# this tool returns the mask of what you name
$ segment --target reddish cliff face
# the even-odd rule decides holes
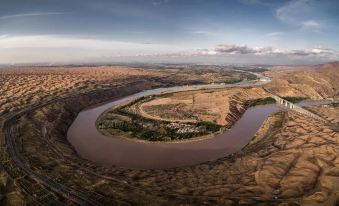
[[[229,112],[226,116],[225,118],[227,125],[231,126],[232,125],[241,118],[246,109],[243,103],[241,102],[239,97],[235,96],[230,100],[229,108]]]

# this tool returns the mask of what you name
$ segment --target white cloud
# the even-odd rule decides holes
[[[269,0],[240,0],[240,2],[241,2],[248,5],[255,5],[267,7],[273,6],[272,5],[273,2]]]
[[[0,63],[9,61],[24,62],[40,62],[45,60],[62,61],[66,61],[81,60],[87,58],[100,58],[110,56],[132,56],[142,54],[150,55],[157,54],[165,54],[169,52],[175,52],[179,51],[179,48],[172,45],[148,44],[132,42],[127,42],[108,40],[80,37],[48,35],[32,36],[7,36],[7,35],[0,39]]]
[[[298,28],[307,29],[318,32],[320,29],[324,27],[323,23],[324,22],[318,19],[313,19],[317,16],[314,14],[318,14],[322,12],[322,11],[317,9],[317,2],[313,0],[293,0],[285,4],[281,7],[277,9],[276,10],[276,15],[279,20],[284,23]]]
[[[18,18],[34,16],[41,16],[56,15],[60,15],[65,13],[59,12],[34,12],[32,13],[25,13],[10,15],[0,16],[0,20],[10,19],[14,18]]]
[[[239,45],[221,44],[212,49],[205,49],[197,50],[196,55],[213,55],[211,56],[220,55],[218,56],[227,55],[235,55],[240,56],[238,55],[268,56],[266,57],[275,56],[279,56],[300,57],[308,57],[336,59],[339,59],[339,52],[335,50],[326,48],[319,48],[321,47],[309,49],[289,50],[284,50],[271,47],[256,47],[252,48],[245,45]]]
[[[295,65],[316,64],[339,60],[339,52],[331,49],[317,47],[317,48],[308,49],[288,50],[279,49],[271,47],[249,47],[245,45],[233,45],[221,44],[211,49],[200,49],[193,51],[180,52],[174,53],[151,55],[143,55],[141,61],[160,62],[170,62],[181,63],[186,62],[191,63],[214,64],[236,63],[253,64],[269,64],[276,65],[280,64],[291,65]],[[131,61],[130,57],[127,61]]]
[[[214,32],[203,30],[196,30],[198,31],[193,31],[190,33],[200,35],[212,36],[216,36],[217,34],[218,33]]]
[[[6,34],[2,34],[4,35],[0,35],[0,39],[3,39],[9,36]]]
[[[279,37],[285,34],[282,32],[270,32],[272,33],[268,33],[263,36],[270,37]]]
[[[195,53],[192,54],[194,55],[198,55],[196,54],[200,55],[198,54],[205,55],[217,55],[217,51],[213,50],[205,49],[200,49]]]
[[[309,21],[305,21],[301,23],[302,27],[305,28],[315,29],[319,29],[321,28],[321,24],[318,22],[314,20],[307,20]]]
[[[168,0],[153,0],[152,2],[153,6],[159,6],[165,3],[168,3],[170,1]]]
[[[309,12],[312,8],[313,0],[292,0],[294,1],[290,1],[281,7],[276,10],[276,14],[277,18],[286,23],[295,23],[296,20],[300,22],[300,18],[304,18],[302,16]]]
[[[258,47],[252,48],[245,45],[235,45],[223,44],[219,44],[221,45],[217,45],[217,47],[213,49],[209,52],[210,54],[219,55],[225,54],[230,55],[244,55],[248,54],[257,55],[266,55],[277,52],[271,47]],[[210,52],[213,51],[215,52]]]
[[[130,42],[115,41],[111,40],[106,40],[90,38],[69,36],[47,35],[18,36],[12,36],[4,35],[0,40],[0,44],[2,49],[9,48],[13,49],[14,48],[66,48],[96,49],[109,50],[117,50],[132,49],[156,47],[155,49],[164,45],[138,43]]]
[[[214,50],[216,51],[216,54],[223,54],[221,53],[228,54],[246,54],[253,53],[254,51],[254,49],[250,48],[245,45],[234,45],[220,44],[222,45],[218,45]]]

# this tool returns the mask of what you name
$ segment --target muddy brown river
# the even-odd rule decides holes
[[[131,139],[116,137],[105,136],[97,130],[95,123],[100,114],[113,106],[123,104],[143,96],[158,94],[162,92],[177,91],[192,89],[214,88],[225,87],[220,85],[202,85],[198,86],[162,88],[144,91],[124,98],[106,103],[80,112],[68,131],[68,141],[72,144],[79,155],[83,158],[108,167],[113,165],[130,168],[148,169],[169,168],[192,165],[208,161],[212,161],[238,151],[246,145],[254,135],[268,116],[272,113],[287,108],[277,105],[270,105],[258,106],[248,109],[232,128],[212,138],[190,141],[185,141],[177,143],[165,142],[142,142]],[[308,106],[322,104],[325,102],[303,102],[300,106]]]

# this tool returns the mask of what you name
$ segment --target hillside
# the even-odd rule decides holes
[[[291,69],[281,69],[277,71],[270,71],[265,73],[272,78],[272,82],[264,87],[267,89],[281,96],[298,96],[307,97],[313,99],[339,98],[339,62],[330,63],[315,66],[305,67],[299,67]]]

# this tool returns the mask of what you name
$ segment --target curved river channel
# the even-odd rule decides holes
[[[228,87],[239,86],[237,87],[249,86],[247,83],[233,85],[212,85],[186,86],[166,88],[161,88],[143,91],[121,99],[109,102],[99,106],[90,108],[80,112],[68,131],[68,141],[72,144],[79,155],[83,158],[108,167],[113,165],[131,168],[147,169],[170,168],[196,164],[217,159],[238,151],[246,145],[254,135],[268,116],[272,113],[287,108],[277,105],[270,105],[258,106],[248,109],[238,121],[234,124],[232,128],[212,138],[203,139],[199,140],[185,141],[177,143],[165,142],[141,142],[126,138],[105,136],[98,131],[95,125],[96,120],[103,112],[112,107],[129,102],[143,96],[158,94],[165,92],[179,91],[195,89],[202,89]],[[303,102],[300,106],[309,106],[313,105],[324,104],[324,102]],[[260,82],[255,85],[264,83]]]

